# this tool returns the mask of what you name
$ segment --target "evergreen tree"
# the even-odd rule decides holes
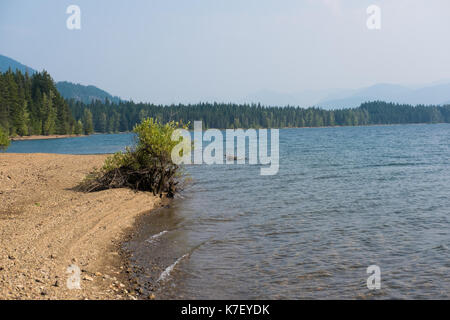
[[[75,122],[74,133],[74,134],[79,135],[83,134],[84,133],[83,124],[81,120],[79,120]]]
[[[44,92],[43,99],[42,109],[41,113],[44,115],[42,133],[45,135],[51,135],[55,133],[56,131],[56,109],[53,104],[53,95],[51,91],[50,92],[50,96],[47,96]]]
[[[84,133],[87,135],[91,134],[94,132],[93,117],[91,111],[87,108],[85,108],[84,111],[83,119],[83,123]]]
[[[0,126],[10,135],[25,135],[34,134],[34,135],[59,133],[57,134],[67,134],[72,133],[75,123],[67,102],[61,96],[58,92],[52,79],[49,74],[44,71],[41,73],[36,73],[31,76],[27,73],[23,74],[19,71],[13,72],[9,70],[4,73],[0,73]]]
[[[7,150],[5,149],[9,146],[10,142],[9,138],[6,132],[3,130],[1,126],[0,127],[0,150]]]
[[[98,132],[102,132],[103,133],[107,132],[107,118],[105,113],[103,112],[102,112],[98,120]]]

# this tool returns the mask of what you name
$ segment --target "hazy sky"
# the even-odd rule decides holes
[[[58,81],[63,80],[95,85],[125,99],[160,103],[193,102],[208,100],[233,101],[262,90],[289,92],[334,88],[357,88],[382,82],[403,84],[424,83],[450,78],[450,0],[191,0],[69,0],[0,0],[0,53],[39,70],[46,69]],[[381,30],[369,30],[366,25],[367,16],[366,9],[371,3],[381,7]],[[66,9],[71,3],[81,7],[81,30],[68,30]]]

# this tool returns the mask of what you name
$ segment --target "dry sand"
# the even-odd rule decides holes
[[[128,281],[125,261],[120,249],[120,243],[125,240],[132,228],[136,217],[162,205],[161,199],[151,194],[124,189],[116,189],[87,194],[71,190],[95,167],[101,167],[106,155],[92,155],[86,156],[43,154],[0,154],[0,299],[133,299],[140,296],[133,292]],[[73,264],[81,269],[81,289],[67,289],[67,279],[71,276],[67,272],[68,266]]]

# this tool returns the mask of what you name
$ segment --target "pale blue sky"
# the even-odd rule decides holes
[[[218,0],[131,0],[127,1],[95,0],[0,0],[0,53],[39,70],[46,68],[56,79],[95,85],[123,98],[160,103],[193,102],[205,100],[236,101],[261,90],[269,90],[287,93],[334,88],[357,88],[382,82],[403,84],[424,83],[450,78],[450,0]],[[80,5],[82,30],[69,31],[66,27],[66,8],[71,4]],[[368,30],[366,8],[371,4],[378,4],[382,10],[382,29],[378,31]]]

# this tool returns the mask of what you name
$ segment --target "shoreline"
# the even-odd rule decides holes
[[[86,135],[88,134],[82,134],[76,135],[78,134],[57,135],[40,135],[20,136],[10,137],[11,142],[12,141],[18,141],[37,140],[45,140],[58,139],[71,138],[82,137],[86,137],[94,135],[113,134],[122,134],[131,133],[129,132],[115,132],[111,133],[93,132],[93,133]]]
[[[163,205],[165,200],[146,192],[137,192],[127,189],[113,189],[92,193],[81,193],[72,189],[95,167],[100,167],[107,155],[11,154],[0,154],[0,299],[138,299],[145,298],[133,284],[132,271],[129,267],[127,253],[123,249],[123,243],[127,241],[135,229],[137,218],[149,213]],[[66,272],[69,265],[75,265],[80,271],[79,277],[81,289],[69,289],[66,282],[71,275]]]
[[[390,126],[417,125],[425,125],[448,124],[444,122],[440,122],[436,123],[404,123],[382,124],[374,124],[352,125],[346,125],[324,126],[320,126],[314,127],[308,126],[300,127],[264,128],[236,128],[245,130],[250,129],[305,129],[341,128],[354,127],[367,127]],[[87,137],[92,135],[103,134],[125,134],[131,132],[102,133],[95,132],[89,135],[83,134],[78,135],[74,134],[66,135],[40,135],[22,136],[10,137],[11,142],[14,141],[43,140],[62,139],[66,138]],[[193,129],[189,129],[190,132],[193,132]],[[220,130],[227,130],[226,128],[224,129],[217,129]]]
[[[73,134],[71,135],[47,135],[49,136],[41,135],[21,136],[11,137],[10,140],[13,141],[19,141],[36,140],[40,140],[59,139],[67,138],[80,137],[85,137],[89,135],[79,135]]]

